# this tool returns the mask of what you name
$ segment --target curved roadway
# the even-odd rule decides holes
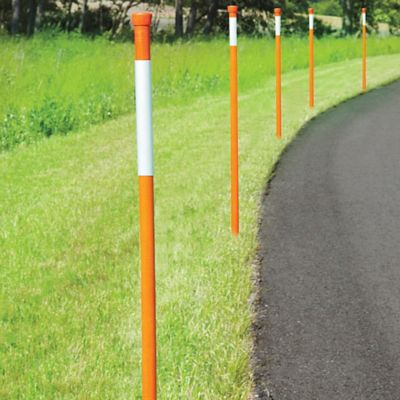
[[[390,85],[351,100],[325,113],[307,125],[282,158],[263,202],[260,236],[260,289],[255,331],[255,366],[256,398],[280,400],[400,400],[400,81]]]

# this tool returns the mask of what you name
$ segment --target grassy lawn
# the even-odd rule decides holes
[[[0,151],[9,149],[20,143],[31,143],[56,134],[64,135],[70,132],[85,129],[91,125],[112,119],[132,111],[133,97],[133,47],[131,43],[116,44],[103,39],[90,40],[74,36],[61,35],[53,37],[42,34],[31,40],[14,40],[0,36],[0,92],[8,95],[0,97]],[[185,104],[207,94],[215,95],[225,93],[229,87],[229,55],[226,37],[209,41],[198,41],[173,44],[155,44],[152,48],[154,95],[157,106]],[[241,90],[254,88],[274,74],[274,40],[262,38],[258,39],[241,38],[239,48],[241,64]],[[316,41],[315,50],[316,66],[360,57],[360,40],[355,38],[340,39],[324,38]],[[293,37],[283,39],[283,72],[306,68],[308,64],[308,40]],[[368,41],[369,56],[400,53],[400,38],[392,37],[383,39],[371,36]]]
[[[57,136],[0,154],[0,399],[140,399],[140,312],[136,155],[134,116],[129,114],[67,136]],[[361,63],[353,59],[320,66],[316,72],[316,109],[312,113],[308,108],[306,58],[303,54],[294,68],[287,66],[283,81],[283,141],[276,141],[274,130],[274,78],[266,66],[274,62],[254,49],[261,44],[248,40],[242,47],[254,50],[252,56],[243,54],[241,61],[240,131],[241,233],[237,240],[230,236],[229,172],[229,97],[225,66],[214,61],[207,66],[211,74],[199,75],[194,62],[192,76],[219,76],[218,85],[203,88],[189,101],[189,89],[181,97],[162,92],[162,68],[155,65],[155,107],[154,111],[156,208],[159,383],[160,399],[246,399],[251,389],[251,373],[249,368],[251,311],[250,306],[252,262],[257,243],[257,212],[262,190],[274,164],[285,146],[305,122],[319,112],[359,92],[361,84]],[[369,85],[375,86],[400,76],[400,54],[369,58]],[[226,61],[229,53],[217,41],[213,54],[224,51],[222,58]],[[154,53],[168,55],[169,46],[159,46]],[[206,45],[199,43],[206,58]],[[182,59],[193,59],[183,51]],[[183,60],[177,64],[184,74]]]

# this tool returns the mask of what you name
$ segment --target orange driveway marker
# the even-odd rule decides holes
[[[309,8],[309,105],[312,109],[314,106],[314,12],[313,8]]]
[[[276,78],[276,135],[279,140],[282,135],[282,104],[281,81],[281,8],[274,8],[275,22],[275,46]]]
[[[230,56],[230,97],[231,119],[231,230],[233,235],[238,235],[239,231],[239,172],[238,149],[238,79],[237,56],[237,17],[238,7],[233,5],[227,7],[229,15]]]
[[[138,157],[139,192],[140,236],[141,270],[142,346],[142,399],[147,400],[153,400],[157,399],[156,378],[156,345],[155,258],[154,224],[153,151],[152,106],[150,37],[151,13],[136,13],[131,16],[134,28],[135,48],[135,84],[137,145]]]
[[[367,88],[367,45],[366,40],[367,42],[366,33],[366,8],[362,8],[362,88],[365,92]]]

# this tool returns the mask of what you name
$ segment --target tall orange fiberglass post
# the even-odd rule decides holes
[[[233,235],[238,235],[239,231],[239,171],[238,148],[238,79],[237,56],[237,18],[238,6],[228,6],[229,20],[230,53],[230,93],[231,115],[231,230]]]
[[[274,8],[275,22],[275,42],[276,52],[275,56],[276,68],[276,135],[279,140],[282,135],[282,105],[281,82],[281,8]]]
[[[309,8],[309,105],[312,109],[314,106],[314,12],[313,8]]]
[[[156,383],[156,319],[155,296],[155,253],[154,230],[153,147],[152,106],[151,62],[150,51],[150,39],[151,13],[136,13],[131,16],[134,29],[135,53],[135,84],[137,141],[138,161],[139,189],[140,235],[141,273],[142,341],[142,398],[146,400],[155,400],[157,396]]]
[[[365,91],[367,88],[367,62],[366,58],[367,58],[366,27],[366,8],[362,8],[362,89]]]

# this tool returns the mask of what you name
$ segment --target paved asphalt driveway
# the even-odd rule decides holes
[[[293,143],[280,161],[263,202],[260,238],[260,291],[255,334],[256,379],[258,398],[280,400],[400,400],[400,81],[349,101],[325,113],[310,123]]]

